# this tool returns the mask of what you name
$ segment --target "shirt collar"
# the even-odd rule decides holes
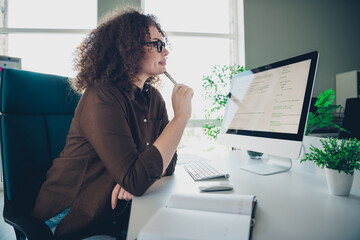
[[[142,90],[138,87],[136,87],[135,91],[135,95],[136,94],[142,95],[148,99],[150,95],[149,94],[150,84],[149,82],[145,82],[145,83]]]

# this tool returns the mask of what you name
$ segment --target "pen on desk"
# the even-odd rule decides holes
[[[166,70],[164,73],[174,84],[178,84],[177,83]]]

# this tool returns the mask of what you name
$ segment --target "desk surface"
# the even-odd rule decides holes
[[[249,194],[257,196],[258,202],[255,218],[256,222],[253,232],[252,239],[328,239],[360,239],[360,187],[358,183],[360,176],[356,173],[350,196],[346,197],[331,195],[328,190],[324,174],[319,169],[312,165],[302,164],[293,161],[293,168],[288,172],[267,176],[261,176],[240,169],[241,165],[248,160],[247,156],[237,151],[213,153],[207,157],[216,165],[230,173],[229,182],[234,186],[234,190],[227,192],[205,193],[200,194]],[[173,176],[162,178],[152,185],[142,197],[134,197],[132,204],[128,235],[127,240],[135,239],[139,231],[156,211],[165,205],[172,193],[190,193],[199,194],[198,187],[205,182],[195,182],[186,172],[182,166],[178,165]]]

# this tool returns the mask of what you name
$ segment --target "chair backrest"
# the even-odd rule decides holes
[[[19,207],[19,211],[31,211],[41,186],[45,179],[47,171],[51,165],[53,159],[58,156],[64,145],[71,121],[80,96],[71,89],[66,77],[52,75],[12,69],[3,69],[1,74],[0,91],[1,123],[0,121],[1,133],[1,154],[3,167],[4,187],[5,205],[7,200],[10,204]]]
[[[346,101],[344,113],[344,117],[341,125],[342,127],[343,128],[350,131],[350,133],[349,133],[342,131],[339,134],[339,138],[355,138],[360,139],[360,119],[359,115],[360,107],[360,98],[348,98]]]

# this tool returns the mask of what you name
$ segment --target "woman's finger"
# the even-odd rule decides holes
[[[119,194],[118,193],[118,198],[119,200],[123,200],[124,199],[124,195],[126,191],[122,188],[121,187]]]
[[[133,195],[127,192],[125,192],[124,196],[125,200],[130,201],[128,200],[132,200],[133,196]]]
[[[112,192],[111,199],[111,205],[112,209],[115,209],[116,208],[118,195],[120,191],[121,188],[119,184],[116,184],[116,185],[113,190]]]

